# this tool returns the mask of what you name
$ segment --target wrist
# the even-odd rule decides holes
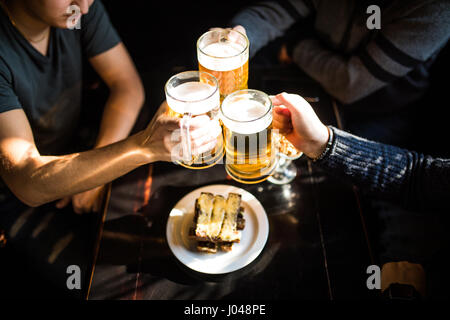
[[[312,142],[310,150],[306,155],[310,158],[314,160],[318,160],[324,154],[327,149],[328,144],[330,143],[331,135],[331,130],[327,127],[323,125],[320,131],[319,129],[319,133],[320,132],[314,141]]]
[[[144,164],[147,164],[153,162],[159,161],[162,159],[159,159],[157,155],[153,152],[153,148],[154,149],[149,141],[149,138],[145,131],[141,131],[130,137],[130,139],[132,139],[134,145],[138,153],[142,155]]]

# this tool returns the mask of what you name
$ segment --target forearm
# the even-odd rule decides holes
[[[267,1],[259,3],[245,9],[232,18],[231,23],[233,26],[238,25],[242,25],[245,29],[250,42],[250,55],[254,56],[260,49],[271,41],[283,35],[299,18],[305,17],[311,13],[302,0],[294,0],[290,1]]]
[[[322,85],[323,88],[332,96],[345,104],[350,104],[372,93],[386,85],[387,83],[379,80],[372,75],[363,64],[358,56],[352,56],[348,57],[323,47],[319,40],[315,39],[305,39],[294,48],[292,59],[300,68],[312,78]]]
[[[104,184],[113,180],[140,166],[157,160],[151,151],[142,147],[144,139],[142,132],[122,141],[97,149],[95,149],[80,153],[56,157],[50,156],[42,156],[31,158],[23,167],[16,167],[3,173],[11,190],[24,202],[32,206],[36,206],[74,194],[85,191]]]
[[[363,186],[366,192],[391,195],[398,195],[401,191],[402,187],[410,174],[408,170],[410,160],[407,153],[403,150],[398,148],[370,141],[332,127],[329,128],[333,131],[333,142],[331,147],[323,159],[315,162],[328,171],[338,175],[349,181],[359,186]]]
[[[125,139],[130,133],[135,123],[145,99],[144,95],[144,91],[140,84],[133,87],[131,86],[118,86],[110,88],[110,95],[105,106],[98,135],[95,146],[97,148]]]
[[[450,3],[443,1],[434,1],[415,6],[413,11],[402,14],[398,13],[398,18],[384,24],[380,31],[371,35],[370,41],[356,50],[348,51],[336,49],[330,49],[326,46],[317,37],[302,40],[292,51],[292,59],[300,68],[324,87],[327,92],[344,104],[351,104],[406,76],[413,70],[422,66],[426,61],[434,56],[448,41],[450,29],[450,22],[446,14],[450,8]],[[412,86],[417,79],[410,78]],[[355,24],[352,28],[358,28]]]
[[[365,192],[386,199],[402,202],[407,206],[418,208],[439,208],[450,207],[446,198],[450,192],[450,161],[428,157],[414,152],[360,138],[332,127],[334,139],[332,146],[325,157],[317,162],[323,169],[345,180],[358,186]]]

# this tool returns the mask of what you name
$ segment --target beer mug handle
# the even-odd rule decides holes
[[[185,113],[181,119],[181,134],[182,152],[182,156],[183,162],[187,164],[192,163],[192,151],[191,146],[190,125],[190,121],[192,117],[193,116],[189,113]]]
[[[294,160],[300,158],[303,154],[304,153],[299,150],[298,150],[293,146],[291,142],[289,142],[285,135],[278,132],[277,131],[275,139],[277,144],[278,155],[279,154],[280,156],[280,154],[285,158],[290,160]]]

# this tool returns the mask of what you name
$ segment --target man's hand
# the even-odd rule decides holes
[[[167,104],[168,103],[164,102],[151,122],[145,130],[141,133],[142,137],[141,146],[146,150],[153,161],[177,161],[182,160],[181,133],[181,118],[173,117],[166,114]],[[216,120],[212,120],[207,116],[196,116],[189,120],[189,129],[192,154],[197,155],[212,150],[217,143],[217,139],[221,133],[220,123]]]
[[[231,28],[224,28],[216,27],[210,28],[210,31],[214,31],[217,30],[219,31],[224,29],[229,30],[234,30],[239,32],[245,35],[246,35],[246,31],[244,27],[240,25],[236,25],[235,27]]]
[[[309,158],[316,158],[322,153],[326,146],[329,136],[328,128],[321,122],[308,102],[298,95],[294,94],[281,93],[271,98],[274,106],[273,121],[274,128],[280,130],[280,133],[284,134],[289,141],[299,150],[305,153]]]
[[[247,35],[246,32],[245,28],[244,27],[240,25],[235,25],[237,26],[233,27],[233,30],[237,31],[245,35]]]
[[[59,209],[66,207],[71,201],[72,203],[73,209],[75,213],[80,214],[91,212],[99,212],[101,203],[104,189],[104,186],[100,186],[100,187],[77,194],[73,196],[66,197],[60,200],[56,203],[56,207]]]

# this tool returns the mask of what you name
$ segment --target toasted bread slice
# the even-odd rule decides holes
[[[206,193],[202,192],[200,196],[196,201],[195,210],[195,218],[196,226],[195,233],[197,237],[208,240],[209,234],[210,221],[213,208],[214,195],[210,193]]]
[[[209,236],[212,241],[216,241],[220,240],[219,237],[222,227],[225,216],[227,203],[226,199],[223,196],[217,195],[214,198],[213,210],[212,215],[210,220],[209,235]]]
[[[240,233],[237,229],[237,217],[240,210],[241,200],[241,194],[231,193],[228,196],[226,210],[221,232],[219,238],[221,242],[240,242]]]
[[[218,245],[221,251],[229,252],[232,251],[233,242],[220,242],[222,243],[218,243],[220,244]]]
[[[216,253],[218,248],[218,247],[217,243],[212,242],[208,241],[198,241],[197,244],[197,250],[202,252],[211,253]]]

